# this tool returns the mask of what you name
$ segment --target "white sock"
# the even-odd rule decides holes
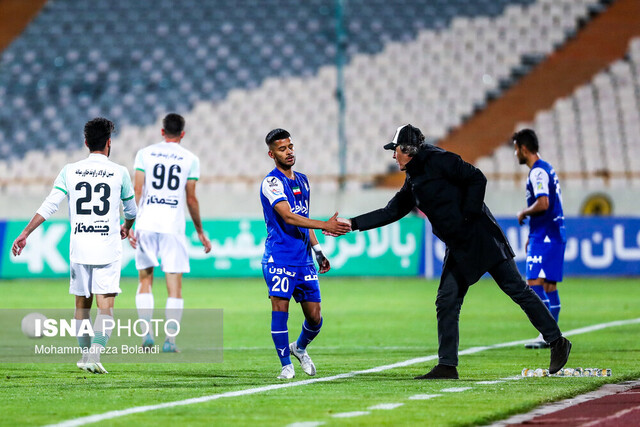
[[[102,314],[98,314],[96,317],[93,328],[94,332],[94,336],[91,343],[90,354],[90,360],[97,362],[99,362],[101,353],[106,346],[112,332],[113,316]]]
[[[154,298],[152,293],[138,293],[135,298],[136,306],[139,319],[146,320],[144,321],[150,322],[152,318],[153,314],[154,306]],[[150,328],[150,335],[153,335],[151,325],[149,322]]]
[[[79,346],[83,350],[82,357],[82,361],[85,362],[87,361],[89,347],[91,346],[91,340],[92,340],[91,336],[87,333],[79,334],[80,330],[84,322],[90,322],[90,319],[75,319],[75,330],[76,336]]]
[[[182,298],[178,298],[168,297],[166,303],[165,316],[167,324],[166,328],[172,335],[176,333],[177,329],[176,322],[179,324],[181,321],[184,305],[184,301]],[[167,336],[167,340],[171,342],[175,342],[175,337]]]

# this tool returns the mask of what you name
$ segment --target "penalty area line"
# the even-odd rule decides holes
[[[354,377],[358,375],[376,373],[417,364],[437,359],[437,355],[429,355],[377,367],[330,376],[280,384],[276,384],[228,392],[151,405],[147,405],[118,410],[72,419],[49,425],[49,427],[67,427],[80,426],[134,414],[187,405],[202,403],[229,397],[237,397],[261,393],[273,390],[302,386],[317,383],[327,382]],[[562,334],[567,336],[587,333],[612,327],[629,325],[640,323],[640,318],[603,323],[568,331]],[[488,350],[521,345],[531,340],[520,340],[479,347],[473,347],[459,352],[460,356],[478,353]]]

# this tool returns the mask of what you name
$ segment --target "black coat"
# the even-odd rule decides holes
[[[484,203],[485,188],[487,180],[481,171],[463,160],[457,155],[432,145],[427,145],[409,161],[406,167],[407,176],[403,186],[386,207],[352,218],[352,229],[362,231],[383,226],[403,217],[416,207],[424,213],[432,224],[433,233],[446,244],[445,268],[449,268],[469,285],[474,283],[493,266],[515,256],[503,232],[488,208]]]

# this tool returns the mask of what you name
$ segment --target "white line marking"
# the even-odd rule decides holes
[[[505,381],[501,380],[495,380],[491,381],[479,381],[475,383],[477,384],[486,385],[490,385],[495,384],[502,383]]]
[[[64,421],[53,425],[61,427],[79,426],[138,413],[142,413],[162,409],[201,403],[228,397],[236,397],[260,393],[278,389],[301,386],[321,382],[327,382],[339,379],[351,378],[358,375],[382,372],[387,370],[409,366],[437,359],[437,354],[423,357],[410,359],[392,364],[380,366],[364,370],[345,373],[332,376],[272,385],[228,392],[157,404],[141,406],[106,412]],[[586,333],[611,327],[628,325],[640,323],[640,318],[610,322],[577,329],[563,333],[567,336]],[[521,345],[529,341],[529,339],[496,344],[490,346],[474,347],[458,352],[461,356],[480,352],[492,349]]]
[[[369,410],[391,410],[399,407],[404,405],[404,403],[381,403],[383,404],[379,404],[366,408]]]
[[[326,424],[325,422],[317,421],[308,421],[304,422],[298,422],[290,424],[286,427],[315,427]]]
[[[426,400],[437,397],[442,396],[439,394],[419,394],[411,396],[407,399],[412,400]]]
[[[590,422],[581,425],[581,427],[594,427],[598,425],[611,424],[616,424],[620,422],[615,420],[625,415],[636,410],[640,409],[640,405],[636,405],[636,406],[619,411],[611,415],[607,416],[603,418],[598,418]]]
[[[371,413],[368,411],[355,411],[351,412],[337,413],[332,415],[333,418],[348,418],[366,415],[368,415]]]
[[[451,388],[446,388],[441,390],[441,392],[452,393],[461,392],[466,391],[472,389],[472,387],[453,387]]]
[[[500,421],[490,425],[490,427],[503,427],[512,424],[518,424],[525,423],[536,417],[556,412],[581,403],[626,391],[632,388],[640,386],[640,380],[630,381],[619,384],[607,384],[595,391],[557,402],[537,408],[527,413],[513,416],[505,420]]]

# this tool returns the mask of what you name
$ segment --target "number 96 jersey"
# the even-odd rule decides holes
[[[106,156],[99,154],[90,154],[88,158],[65,166],[55,180],[54,188],[65,193],[68,197],[70,222],[70,261],[78,264],[101,265],[109,264],[121,259],[122,247],[120,235],[120,202],[133,199],[134,195],[128,169],[109,160]]]
[[[188,150],[173,142],[161,142],[149,146],[138,151],[134,163],[135,170],[144,173],[144,182],[142,196],[139,201],[138,214],[135,229],[141,230],[179,235],[185,235],[185,223],[186,185],[188,180],[198,180],[200,175],[199,159]]]

